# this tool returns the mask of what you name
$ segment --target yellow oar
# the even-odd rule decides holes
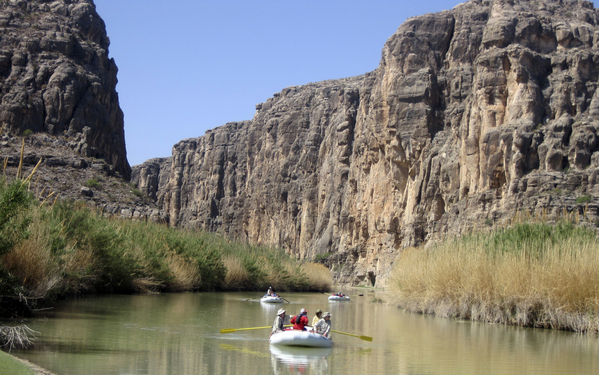
[[[237,331],[245,330],[249,330],[262,329],[272,328],[272,326],[267,326],[263,327],[259,327],[241,328],[236,329],[232,328],[226,329],[222,329],[221,328],[220,333],[229,333]],[[283,327],[289,327],[292,325],[286,325]]]
[[[362,340],[373,342],[373,338],[368,336],[363,336],[347,333],[339,331],[334,330],[330,330],[333,332],[346,335],[360,338]]]

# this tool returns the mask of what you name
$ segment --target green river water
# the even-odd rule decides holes
[[[81,297],[63,302],[44,318],[38,318],[25,322],[29,327],[39,332],[35,347],[12,353],[60,375],[248,374],[283,374],[463,374],[535,374],[599,374],[599,338],[595,335],[580,335],[575,333],[458,321],[407,313],[390,305],[373,302],[375,295],[372,291],[347,290],[351,302],[329,302],[325,294],[305,293],[283,293],[284,297],[292,303],[270,304],[250,301],[261,297],[261,293],[193,293],[125,296],[119,295]],[[220,328],[239,328],[271,325],[278,309],[284,307],[290,314],[297,314],[302,307],[308,308],[310,321],[318,308],[332,313],[333,330],[374,337],[372,343],[338,333],[333,336],[334,344],[331,349],[311,349],[271,347],[268,340],[269,329],[252,330],[221,334]],[[385,295],[379,293],[375,297],[385,299]]]

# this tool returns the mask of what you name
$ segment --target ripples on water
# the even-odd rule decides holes
[[[392,306],[372,302],[374,294],[362,291],[358,294],[348,289],[352,302],[329,302],[324,294],[288,293],[284,295],[292,304],[266,304],[247,300],[261,297],[261,293],[195,293],[127,296],[93,296],[66,301],[57,308],[53,316],[33,320],[26,323],[41,334],[34,349],[15,353],[60,375],[199,374],[277,374],[402,374],[544,374],[574,375],[599,373],[599,339],[595,336],[555,331],[456,321],[406,313]],[[220,334],[220,328],[239,328],[271,325],[277,311],[281,306],[294,315],[303,307],[308,308],[310,321],[318,308],[332,313],[333,330],[374,337],[373,343],[340,334],[334,334],[334,347],[328,350],[269,346],[269,329],[239,331],[226,334]]]

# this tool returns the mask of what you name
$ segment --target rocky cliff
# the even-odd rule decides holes
[[[90,0],[5,0],[0,3],[0,122],[5,142],[9,142],[14,136],[32,133],[44,133],[61,142],[79,156],[106,160],[111,173],[128,180],[131,170],[126,158],[123,117],[115,90],[117,70],[114,60],[108,58],[109,39],[106,35],[104,23],[96,12],[94,3]]]
[[[203,137],[181,141],[173,147],[173,157],[141,167],[135,181],[167,212],[171,225],[206,228],[249,241],[279,246],[302,259],[324,259],[341,283],[383,285],[390,269],[401,249],[488,226],[501,225],[523,209],[553,217],[568,211],[593,224],[597,221],[597,197],[599,193],[599,146],[597,136],[599,125],[599,14],[591,2],[574,0],[472,0],[447,11],[411,18],[385,43],[379,68],[368,75],[286,88],[258,106],[252,121],[230,123],[206,133]]]

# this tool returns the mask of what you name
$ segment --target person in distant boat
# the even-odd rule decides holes
[[[276,333],[281,332],[284,330],[285,320],[286,314],[286,310],[282,309],[278,309],[277,316],[274,321],[271,333],[271,336]]]
[[[331,324],[330,317],[331,319],[331,313],[329,312],[325,312],[322,319],[320,320],[315,324],[314,323],[314,328],[316,332],[324,336],[325,337],[330,338]]]
[[[302,308],[299,314],[291,318],[291,322],[293,325],[293,330],[305,330],[305,326],[309,324],[309,319],[308,321],[307,315],[308,311],[304,308]]]
[[[272,287],[270,286],[267,291],[267,296],[272,296],[274,293]]]
[[[321,309],[318,309],[316,312],[312,322],[312,326],[314,326],[318,321],[322,319],[322,313],[323,313]]]

